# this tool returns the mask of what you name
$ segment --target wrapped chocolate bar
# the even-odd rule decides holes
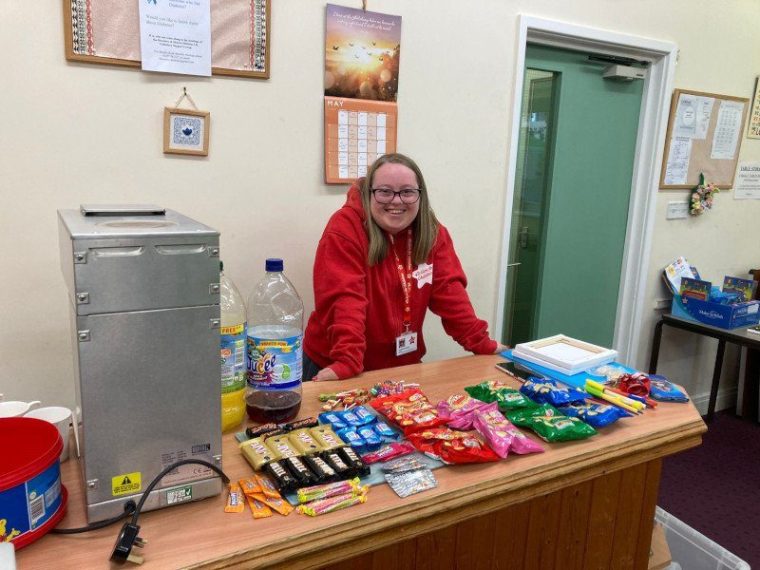
[[[343,446],[346,443],[333,431],[331,427],[325,425],[321,425],[310,429],[311,435],[324,450],[328,450]]]
[[[363,477],[370,474],[370,468],[362,459],[353,448],[349,446],[345,446],[337,449],[338,453],[345,462],[351,469],[353,475]]]
[[[322,447],[319,444],[313,437],[308,429],[304,428],[292,431],[288,435],[289,439],[294,448],[302,455],[307,455],[323,451]]]
[[[365,454],[362,457],[365,462],[369,464],[387,461],[397,457],[413,453],[415,449],[413,445],[407,441],[402,442],[394,442],[384,446],[377,451]]]
[[[296,487],[296,481],[284,464],[279,461],[274,461],[267,464],[264,468],[264,472],[271,477],[277,489],[281,492],[288,492]]]
[[[277,459],[282,459],[299,455],[299,453],[292,444],[288,434],[283,434],[278,436],[272,437],[266,440],[265,444],[272,452]]]
[[[337,474],[333,468],[323,459],[317,455],[307,456],[303,458],[304,461],[311,471],[316,477],[317,483],[326,483],[334,480],[337,478]]]
[[[298,489],[297,493],[298,503],[303,504],[315,500],[319,500],[335,496],[350,494],[357,495],[366,493],[360,486],[360,481],[357,476],[356,478],[337,482],[312,486]]]
[[[258,471],[262,469],[265,465],[276,458],[276,454],[262,441],[261,436],[241,443],[239,447],[244,456],[254,469]]]

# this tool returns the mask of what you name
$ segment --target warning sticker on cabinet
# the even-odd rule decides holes
[[[128,473],[112,477],[112,495],[117,496],[139,492],[141,489],[141,472],[134,472],[132,473]]]

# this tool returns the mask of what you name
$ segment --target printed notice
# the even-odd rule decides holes
[[[688,170],[692,144],[692,139],[688,137],[673,137],[671,141],[666,168],[664,183],[666,185],[681,185],[686,184]]]
[[[740,164],[737,174],[734,186],[734,199],[751,199],[760,200],[760,162],[750,162]]]
[[[697,97],[697,109],[696,130],[695,128],[694,138],[702,140],[706,139],[715,99],[711,97]]]
[[[742,125],[742,118],[744,103],[737,101],[721,101],[718,113],[718,117],[713,139],[711,159],[733,159],[735,155],[738,141]]]
[[[139,0],[142,70],[192,75],[211,76],[210,0]]]
[[[708,131],[715,99],[711,97],[707,97],[684,94],[680,94],[678,105],[676,111],[676,119],[674,127],[673,136],[697,139],[705,139]]]

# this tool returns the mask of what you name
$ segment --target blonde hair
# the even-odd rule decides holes
[[[401,164],[414,172],[420,189],[419,208],[418,213],[411,225],[413,232],[412,262],[416,265],[425,262],[432,249],[437,235],[439,223],[431,207],[424,178],[418,166],[411,158],[399,153],[384,155],[376,160],[369,169],[367,175],[362,181],[360,190],[362,203],[366,217],[366,223],[369,241],[368,264],[373,266],[382,261],[388,253],[388,241],[384,232],[373,219],[371,213],[371,192],[374,175],[379,167],[387,163]]]

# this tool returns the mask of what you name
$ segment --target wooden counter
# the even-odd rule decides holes
[[[498,463],[444,467],[435,471],[438,488],[400,500],[387,485],[373,486],[365,504],[312,519],[297,513],[254,521],[248,509],[242,514],[223,513],[224,495],[158,511],[147,512],[140,516],[141,535],[149,544],[136,552],[145,557],[144,570],[164,568],[258,568],[274,566],[298,568],[468,568],[646,568],[663,456],[699,445],[706,426],[691,403],[663,405],[638,417],[621,420],[586,441],[544,445],[546,453],[522,456],[512,455]],[[386,379],[417,381],[433,403],[484,379],[498,378],[518,383],[494,368],[499,356],[475,356],[373,372],[342,383],[305,383],[301,418],[319,412],[316,394],[337,388],[366,387]],[[80,535],[49,535],[17,553],[20,570],[105,568],[120,525]],[[63,480],[70,493],[68,513],[60,525],[68,528],[85,524],[83,490],[74,459],[62,464]],[[234,480],[251,474],[251,469],[239,452],[232,435],[224,435],[223,469]]]

